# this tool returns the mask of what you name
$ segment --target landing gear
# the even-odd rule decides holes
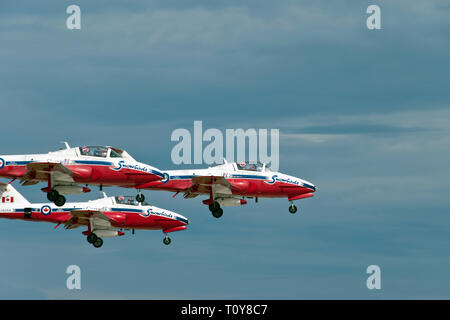
[[[66,203],[66,198],[62,195],[60,195],[58,191],[54,190],[52,190],[46,194],[49,201],[53,202],[56,206],[61,207]]]
[[[93,233],[91,233],[91,234],[87,236],[87,241],[91,244],[92,244],[97,240],[97,236]]]
[[[212,213],[213,212],[219,209],[220,208],[220,204],[216,201],[212,202],[214,203],[209,204],[209,209]]]
[[[53,190],[48,193],[47,192],[47,197],[49,201],[53,202],[58,198],[59,194],[56,190]]]
[[[214,203],[209,204],[209,209],[214,217],[216,218],[220,218],[223,214],[223,210],[220,206],[220,204],[216,201],[212,202]]]
[[[54,202],[56,206],[60,207],[64,206],[64,205],[66,202],[66,198],[64,197],[65,196],[59,195],[58,196]]]
[[[145,200],[145,196],[139,191],[138,195],[136,197],[136,201],[139,203],[143,203]]]
[[[223,209],[219,207],[220,208],[214,211],[212,211],[212,215],[216,218],[220,218],[223,214]]]
[[[170,236],[169,238],[166,234],[166,236],[163,240],[163,242],[165,245],[169,245],[171,242]]]
[[[95,235],[96,234],[92,233],[91,234],[87,236],[87,241],[91,244],[96,248],[100,248],[103,244],[103,240]]]
[[[95,248],[100,248],[103,244],[103,240],[101,238],[97,238],[95,242],[94,241],[93,245]]]
[[[292,214],[295,214],[297,211],[297,207],[293,204],[291,204],[289,208],[289,212]]]

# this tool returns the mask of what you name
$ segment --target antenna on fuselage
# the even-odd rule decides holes
[[[99,199],[106,198],[104,199],[108,198],[107,194],[104,192],[99,192],[99,196],[98,199]]]
[[[228,161],[224,158],[223,157],[224,164],[228,164]]]
[[[65,145],[66,149],[70,149],[70,144],[69,146],[68,142],[64,141],[59,142],[62,143]]]

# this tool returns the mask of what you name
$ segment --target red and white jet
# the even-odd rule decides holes
[[[103,238],[120,236],[124,235],[123,229],[130,230],[134,233],[134,229],[151,230],[162,230],[166,235],[162,242],[167,245],[172,242],[167,233],[184,230],[189,223],[188,219],[183,216],[173,212],[153,206],[138,203],[133,197],[118,196],[114,197],[108,197],[81,203],[68,203],[61,207],[56,207],[46,203],[41,204],[28,202],[11,184],[0,183],[0,218],[17,219],[29,221],[48,222],[57,224],[55,228],[62,224],[68,229],[86,226],[87,230],[81,233],[87,237],[87,241],[97,248],[103,245]]]
[[[225,160],[225,164],[205,169],[191,170],[174,170],[164,172],[165,178],[144,189],[172,191],[184,193],[184,198],[192,198],[202,194],[206,194],[210,197],[202,202],[208,206],[213,216],[217,218],[221,217],[223,213],[221,206],[237,206],[246,204],[247,202],[244,198],[265,198],[275,198],[286,197],[291,203],[289,211],[296,214],[297,208],[292,201],[307,198],[313,196],[316,190],[316,186],[305,180],[278,172],[272,171],[269,167],[262,163],[251,163],[247,162],[235,163],[227,163]]]
[[[76,147],[72,148],[65,142],[66,148],[58,151],[45,154],[15,155],[0,156],[0,177],[19,179],[23,185],[32,185],[41,182],[47,182],[47,187],[41,190],[47,193],[48,200],[62,207],[66,201],[64,194],[78,194],[90,192],[88,185],[109,186],[114,186],[139,189],[137,200],[142,203],[145,199],[140,190],[160,181],[164,176],[161,171],[153,167],[136,161],[126,151],[113,147],[91,146]]]

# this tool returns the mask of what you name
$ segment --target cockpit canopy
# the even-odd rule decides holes
[[[240,162],[236,163],[237,169],[237,170],[252,171],[263,172],[272,171],[265,163],[257,162],[256,163],[254,162],[244,161],[246,162]]]
[[[130,158],[132,159],[130,155],[125,151],[117,148],[106,146],[84,146],[79,148],[80,155],[83,156],[97,157],[106,158]]]
[[[134,196],[115,196],[115,200],[116,204],[128,205],[133,206],[138,206],[139,204]],[[144,201],[142,204],[143,205],[149,205],[148,203]]]

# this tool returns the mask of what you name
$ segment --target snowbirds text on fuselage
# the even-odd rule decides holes
[[[313,184],[305,180],[278,172],[273,171],[263,163],[252,163],[248,162],[230,163],[224,161],[224,164],[205,169],[189,170],[174,170],[164,171],[165,178],[144,189],[171,191],[174,192],[184,192],[184,198],[193,198],[203,194],[209,195],[209,198],[202,202],[208,206],[213,216],[217,218],[221,217],[223,213],[222,206],[237,206],[246,204],[247,202],[244,198],[265,198],[279,198],[286,197],[291,203],[288,210],[292,213],[296,213],[297,208],[292,201],[312,197],[317,189]]]
[[[132,197],[119,196],[113,197],[107,197],[80,203],[67,203],[60,208],[47,203],[30,203],[10,184],[0,183],[0,218],[17,219],[29,221],[48,222],[58,224],[55,228],[62,224],[68,229],[72,229],[84,226],[89,229],[81,233],[87,237],[87,241],[97,248],[102,246],[103,242],[102,238],[109,237],[115,237],[124,235],[123,229],[130,230],[134,233],[134,229],[149,230],[162,230],[166,235],[163,241],[167,246],[171,241],[167,233],[184,230],[189,223],[188,219],[179,214],[144,203],[140,204]]]
[[[0,177],[20,180],[23,185],[32,185],[42,182],[47,182],[47,187],[41,190],[47,194],[48,200],[62,207],[66,201],[64,195],[91,192],[87,185],[108,186],[114,186],[139,189],[136,200],[142,203],[145,199],[140,190],[160,181],[164,176],[161,171],[151,166],[135,161],[126,151],[113,147],[95,146],[71,147],[65,142],[66,149],[45,154],[11,155],[0,156]]]

